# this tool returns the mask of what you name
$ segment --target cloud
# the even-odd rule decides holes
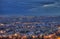
[[[51,4],[47,4],[41,6],[43,7],[60,7],[59,3],[55,2],[57,3]]]
[[[47,4],[45,5],[41,6],[43,7],[51,7],[56,5],[54,4]]]
[[[30,3],[33,5],[39,5],[41,7],[60,7],[60,1],[58,0],[34,0],[36,1],[32,0]]]
[[[45,4],[42,3],[41,5],[37,6],[34,7],[36,8],[32,8],[28,10],[31,14],[32,13],[37,14],[37,13],[43,15],[45,12],[46,14],[44,15],[48,14],[47,15],[51,14],[52,15],[56,14],[54,15],[57,15],[57,12],[59,16],[60,8],[60,4],[59,6],[60,3],[56,2],[55,3],[51,3]],[[53,13],[53,14],[52,14],[52,13]]]

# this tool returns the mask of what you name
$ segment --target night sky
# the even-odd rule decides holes
[[[8,15],[8,16],[12,15],[23,16],[23,15],[28,16],[60,16],[60,0],[0,0],[0,15]]]

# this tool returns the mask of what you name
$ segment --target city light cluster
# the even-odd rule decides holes
[[[0,39],[60,39],[60,17],[42,17],[30,16],[31,17],[27,16],[28,17],[23,16],[21,17],[0,17]]]

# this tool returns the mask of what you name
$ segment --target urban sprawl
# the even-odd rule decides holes
[[[0,39],[60,39],[60,16],[22,16],[18,17],[14,16],[8,17],[2,17],[1,15],[0,20]]]

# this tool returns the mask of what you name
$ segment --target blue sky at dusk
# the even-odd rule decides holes
[[[37,16],[46,16],[44,15],[48,16],[51,16],[58,15],[56,16],[60,15],[60,0],[0,0],[0,15],[23,15],[32,16],[30,15]]]

